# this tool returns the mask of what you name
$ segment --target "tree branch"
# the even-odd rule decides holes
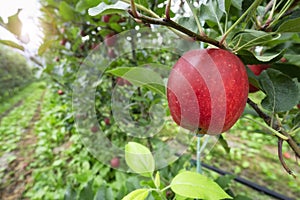
[[[288,138],[286,141],[292,149],[295,152],[296,156],[300,158],[300,148],[290,135],[285,131],[284,132],[283,128],[278,125],[278,123],[274,123],[272,122],[272,118],[265,113],[259,108],[257,104],[255,104],[252,100],[248,98],[247,101],[247,102],[257,113],[265,122],[266,124],[275,130],[282,134]]]
[[[222,49],[226,49],[226,47],[222,44],[219,43],[219,41],[213,39],[206,36],[203,36],[191,31],[188,29],[178,24],[170,19],[170,20],[163,18],[152,18],[139,13],[139,17],[138,19],[145,23],[160,25],[170,27],[183,33],[187,35],[193,39],[197,41],[200,41],[211,44]],[[134,17],[134,13],[130,10],[127,12],[132,16]]]

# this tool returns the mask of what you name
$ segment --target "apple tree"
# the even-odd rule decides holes
[[[298,159],[300,155],[300,115],[298,106],[300,102],[299,24],[299,0],[254,0],[203,0],[180,1],[162,0],[99,0],[95,1],[73,0],[41,0],[41,22],[45,37],[44,42],[40,47],[38,53],[45,60],[44,73],[54,81],[55,87],[65,100],[70,112],[74,112],[75,123],[71,116],[67,121],[72,125],[77,123],[87,147],[97,159],[116,169],[134,172],[149,179],[145,188],[118,193],[125,199],[145,199],[149,196],[159,199],[165,199],[170,189],[179,197],[213,199],[230,198],[216,183],[200,174],[189,172],[178,173],[184,165],[171,173],[172,177],[164,176],[163,171],[156,170],[156,156],[163,156],[157,160],[163,161],[179,152],[167,147],[167,154],[155,155],[151,152],[163,149],[169,140],[176,137],[180,144],[187,142],[182,134],[177,134],[180,126],[189,130],[190,136],[218,135],[232,127],[241,115],[248,115],[247,110],[251,109],[254,119],[268,135],[277,139],[279,161],[288,173],[294,176],[293,172],[285,162],[282,153],[282,143],[287,143]],[[110,152],[112,145],[124,147],[123,151],[115,150]],[[16,44],[8,43],[12,46],[22,48]],[[125,116],[122,110],[126,110],[129,116]],[[206,191],[211,190],[218,191],[213,194]],[[161,135],[150,133],[157,130]],[[125,105],[121,98],[128,100]],[[200,185],[208,186],[199,190]],[[163,119],[173,119],[164,123]],[[114,144],[106,143],[106,138]],[[254,91],[261,94],[255,97]],[[222,141],[226,149],[226,141]],[[189,184],[195,186],[188,189]],[[91,115],[97,116],[92,120]]]

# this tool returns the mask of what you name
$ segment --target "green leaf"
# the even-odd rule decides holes
[[[242,60],[244,64],[248,65],[249,64],[266,64],[273,63],[281,59],[283,56],[285,52],[285,49],[280,52],[276,54],[272,55],[259,56],[255,55],[251,52],[247,50],[241,50],[236,53],[238,53],[238,57]]]
[[[77,195],[75,190],[70,186],[68,186],[66,191],[65,192],[64,196],[64,200],[72,200],[76,199]]]
[[[59,6],[59,12],[63,19],[67,21],[70,20],[74,20],[74,11],[72,7],[67,3],[64,1],[62,1]]]
[[[218,4],[220,9],[223,13],[228,13],[231,5],[231,0],[218,0]]]
[[[98,5],[95,7],[89,9],[88,12],[90,16],[95,16],[101,14],[112,14],[123,13],[129,8],[129,4],[119,1],[117,3],[110,5],[108,5],[103,2]]]
[[[89,8],[93,7],[97,5],[102,1],[100,0],[80,0],[76,5],[75,10],[81,12]]]
[[[177,194],[187,197],[192,198],[196,198],[212,200],[221,199],[227,198],[232,199],[219,185],[207,177],[201,174],[195,172],[185,171],[175,176],[170,185],[172,190]]]
[[[291,19],[284,22],[280,25],[276,32],[280,33],[289,32],[300,32],[300,18],[294,18],[296,19]]]
[[[280,36],[280,34],[276,33],[260,31],[248,29],[243,31],[238,32],[233,36],[231,40],[232,46],[236,47],[237,51],[249,49],[249,48],[260,45],[263,45],[271,41],[277,40]]]
[[[227,140],[222,136],[224,135],[220,135],[219,140],[220,143],[227,153],[230,153],[230,148],[227,142]]]
[[[299,89],[297,83],[298,82],[293,81],[290,77],[284,74],[277,70],[273,69],[268,69],[263,71],[259,77],[260,84],[263,90],[266,94],[267,95],[264,100],[263,98],[262,105],[263,107],[268,110],[276,113],[278,112],[282,112],[287,111],[291,109],[298,103],[299,99]]]
[[[41,45],[38,50],[38,55],[41,56],[46,52],[46,50],[50,48],[55,41],[56,40],[50,40],[46,42]]]
[[[230,184],[235,177],[235,175],[231,175],[227,174],[228,175],[220,176],[214,181],[222,188],[225,189],[229,188]]]
[[[122,200],[142,200],[146,199],[149,193],[148,189],[139,189],[132,191],[132,192],[125,196]]]
[[[165,88],[164,83],[162,79],[159,74],[149,69],[138,66],[139,67],[119,67],[115,69],[109,70],[106,72],[112,74],[116,76],[119,76],[129,81],[136,86],[140,87],[143,86],[154,92],[163,95],[161,96],[165,96]]]
[[[128,166],[135,172],[140,174],[144,176],[150,177],[155,168],[155,162],[153,156],[148,148],[138,143],[133,142],[129,142],[125,147],[125,160]]]
[[[24,47],[12,41],[8,40],[0,40],[0,44],[1,43],[8,46],[18,49],[24,51]]]
[[[160,186],[160,174],[158,170],[157,173],[156,173],[154,181],[156,188],[159,188]]]
[[[19,12],[23,9],[18,9],[17,13],[9,17],[8,18],[8,23],[6,25],[7,30],[8,30],[12,33],[18,37],[22,36],[21,35],[22,29],[22,23],[19,18]]]
[[[288,63],[277,63],[272,65],[272,68],[277,70],[287,75],[292,78],[297,78],[300,83],[300,66],[295,65],[291,64],[289,64],[290,62]],[[295,57],[298,57],[300,59],[296,54]]]
[[[79,196],[79,200],[82,200],[93,199],[94,196],[92,186],[92,181],[89,181],[85,186],[80,192]]]
[[[115,199],[113,197],[112,189],[110,188],[108,188],[104,185],[102,185],[98,190],[94,198],[94,200],[111,200]]]

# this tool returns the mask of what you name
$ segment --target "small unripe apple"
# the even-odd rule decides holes
[[[213,135],[221,133],[231,128],[242,114],[244,110],[248,96],[249,84],[245,66],[237,56],[228,51],[220,49],[197,49],[189,51],[182,55],[173,67],[169,76],[167,87],[167,94],[168,104],[172,118],[179,125],[192,131],[198,130],[200,133]]]
[[[109,22],[111,17],[113,16],[111,15],[105,15],[103,16],[102,17],[102,21],[106,23],[108,23]]]
[[[257,76],[260,75],[263,70],[265,70],[270,67],[270,65],[264,64],[260,64],[256,65],[248,65],[249,69]],[[249,92],[252,93],[253,93],[259,90],[258,88],[254,86],[250,83],[249,84]]]
[[[99,130],[97,126],[95,125],[93,126],[92,126],[90,130],[91,130],[91,132],[95,133]]]
[[[111,33],[107,35],[106,36],[104,41],[105,45],[109,47],[114,46],[114,45],[116,42],[116,37],[114,35],[116,34],[113,33]]]
[[[61,90],[57,90],[59,91],[57,92],[59,95],[63,95],[65,93]]]
[[[110,164],[112,168],[118,168],[120,165],[120,159],[117,157],[115,157],[111,159]]]
[[[107,116],[104,120],[104,121],[106,125],[110,125],[110,120]]]

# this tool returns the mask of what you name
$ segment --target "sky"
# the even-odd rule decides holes
[[[12,15],[13,15],[17,12],[18,8],[22,8],[22,10],[19,15],[20,18],[23,24],[22,33],[24,36],[28,34],[30,41],[26,46],[25,48],[32,53],[36,53],[38,48],[42,41],[42,33],[39,24],[38,25],[39,5],[38,0],[0,0],[0,15],[5,23],[6,21],[7,23],[7,18]],[[3,40],[11,40],[16,42],[19,43],[19,41],[9,32],[0,26],[0,39]]]

